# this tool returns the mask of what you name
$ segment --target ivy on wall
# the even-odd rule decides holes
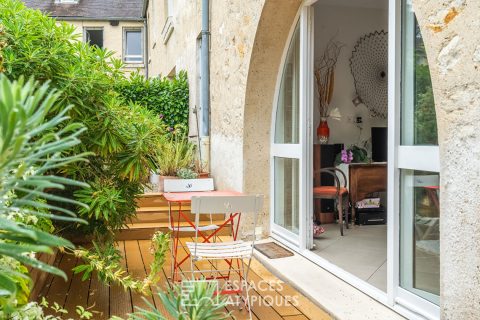
[[[182,71],[173,78],[164,77],[162,78],[153,78],[147,79],[138,73],[132,74],[129,80],[123,81],[119,84],[117,90],[125,99],[139,104],[156,113],[171,130],[179,128],[186,133],[188,130],[189,104],[189,92],[187,72]]]

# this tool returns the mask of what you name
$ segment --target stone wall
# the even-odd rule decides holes
[[[425,43],[431,71],[436,107],[439,136],[441,171],[440,205],[441,211],[440,240],[441,311],[442,319],[478,319],[480,315],[480,178],[480,60],[480,2],[476,0],[414,0],[413,3]]]
[[[300,4],[300,0],[253,0],[248,2],[248,7],[242,0],[228,0],[211,4],[211,55],[210,59],[211,75],[211,103],[210,170],[217,188],[264,194],[266,198],[264,211],[261,221],[264,236],[268,235],[269,229],[268,203],[269,189],[269,141],[273,95],[282,53],[285,46],[288,34]],[[167,42],[161,32],[168,21],[164,6],[150,1],[147,13],[149,36],[149,76],[168,75],[185,69],[189,75],[191,109],[199,105],[198,85],[199,81],[199,40],[201,29],[201,0],[180,0],[174,3],[173,30]],[[190,123],[190,135],[196,135],[195,118],[191,112]],[[277,15],[270,15],[275,10]]]
[[[124,28],[132,27],[137,28],[143,28],[144,24],[143,21],[120,21],[118,26],[112,26],[109,21],[74,20],[65,21],[75,26],[76,32],[80,35],[80,39],[84,39],[84,27],[103,28],[103,35],[104,47],[115,52],[115,57],[121,59],[123,54],[123,32]],[[124,71],[130,72],[138,70],[143,74],[145,73],[145,63],[126,63],[124,67]]]
[[[199,93],[197,84],[199,80],[200,66],[197,62],[199,58],[199,39],[201,31],[201,0],[174,0],[173,14],[168,21],[168,15],[163,1],[148,1],[147,15],[148,27],[148,44],[149,60],[148,65],[150,77],[163,76],[172,76],[182,70],[187,70],[190,92],[190,135],[196,135],[196,125],[195,118],[192,111],[195,106],[199,104]],[[173,29],[169,31],[169,37],[165,37],[170,22]]]

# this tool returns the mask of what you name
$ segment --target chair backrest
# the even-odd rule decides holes
[[[214,183],[213,178],[207,178],[203,179],[164,179],[164,192],[191,192],[210,191],[214,191]]]
[[[263,195],[240,195],[238,196],[193,196],[191,200],[191,212],[194,214],[204,214],[219,213],[217,214],[225,213],[225,214],[241,212],[242,213],[258,213],[263,206]]]
[[[258,214],[263,207],[264,195],[240,195],[238,196],[193,196],[191,200],[191,213],[195,215],[195,223],[196,227],[195,236],[195,254],[196,252],[196,244],[198,241],[198,228],[200,225],[200,215],[205,214],[207,215],[212,214],[225,214],[225,221],[229,218],[231,214],[238,214],[236,224],[240,223],[240,217],[245,214],[253,214],[253,229],[251,233],[252,237],[252,247],[256,237],[256,229]]]

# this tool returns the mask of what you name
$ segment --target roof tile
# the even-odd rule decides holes
[[[34,9],[38,9],[55,17],[59,18],[96,19],[100,20],[116,18],[117,20],[125,19],[129,20],[134,19],[143,19],[143,6],[144,0],[81,0],[76,4],[56,3],[56,0],[23,0],[26,6]]]

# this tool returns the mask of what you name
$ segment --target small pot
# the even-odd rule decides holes
[[[198,178],[201,179],[205,178],[209,178],[210,176],[208,172],[202,172],[198,174]]]

